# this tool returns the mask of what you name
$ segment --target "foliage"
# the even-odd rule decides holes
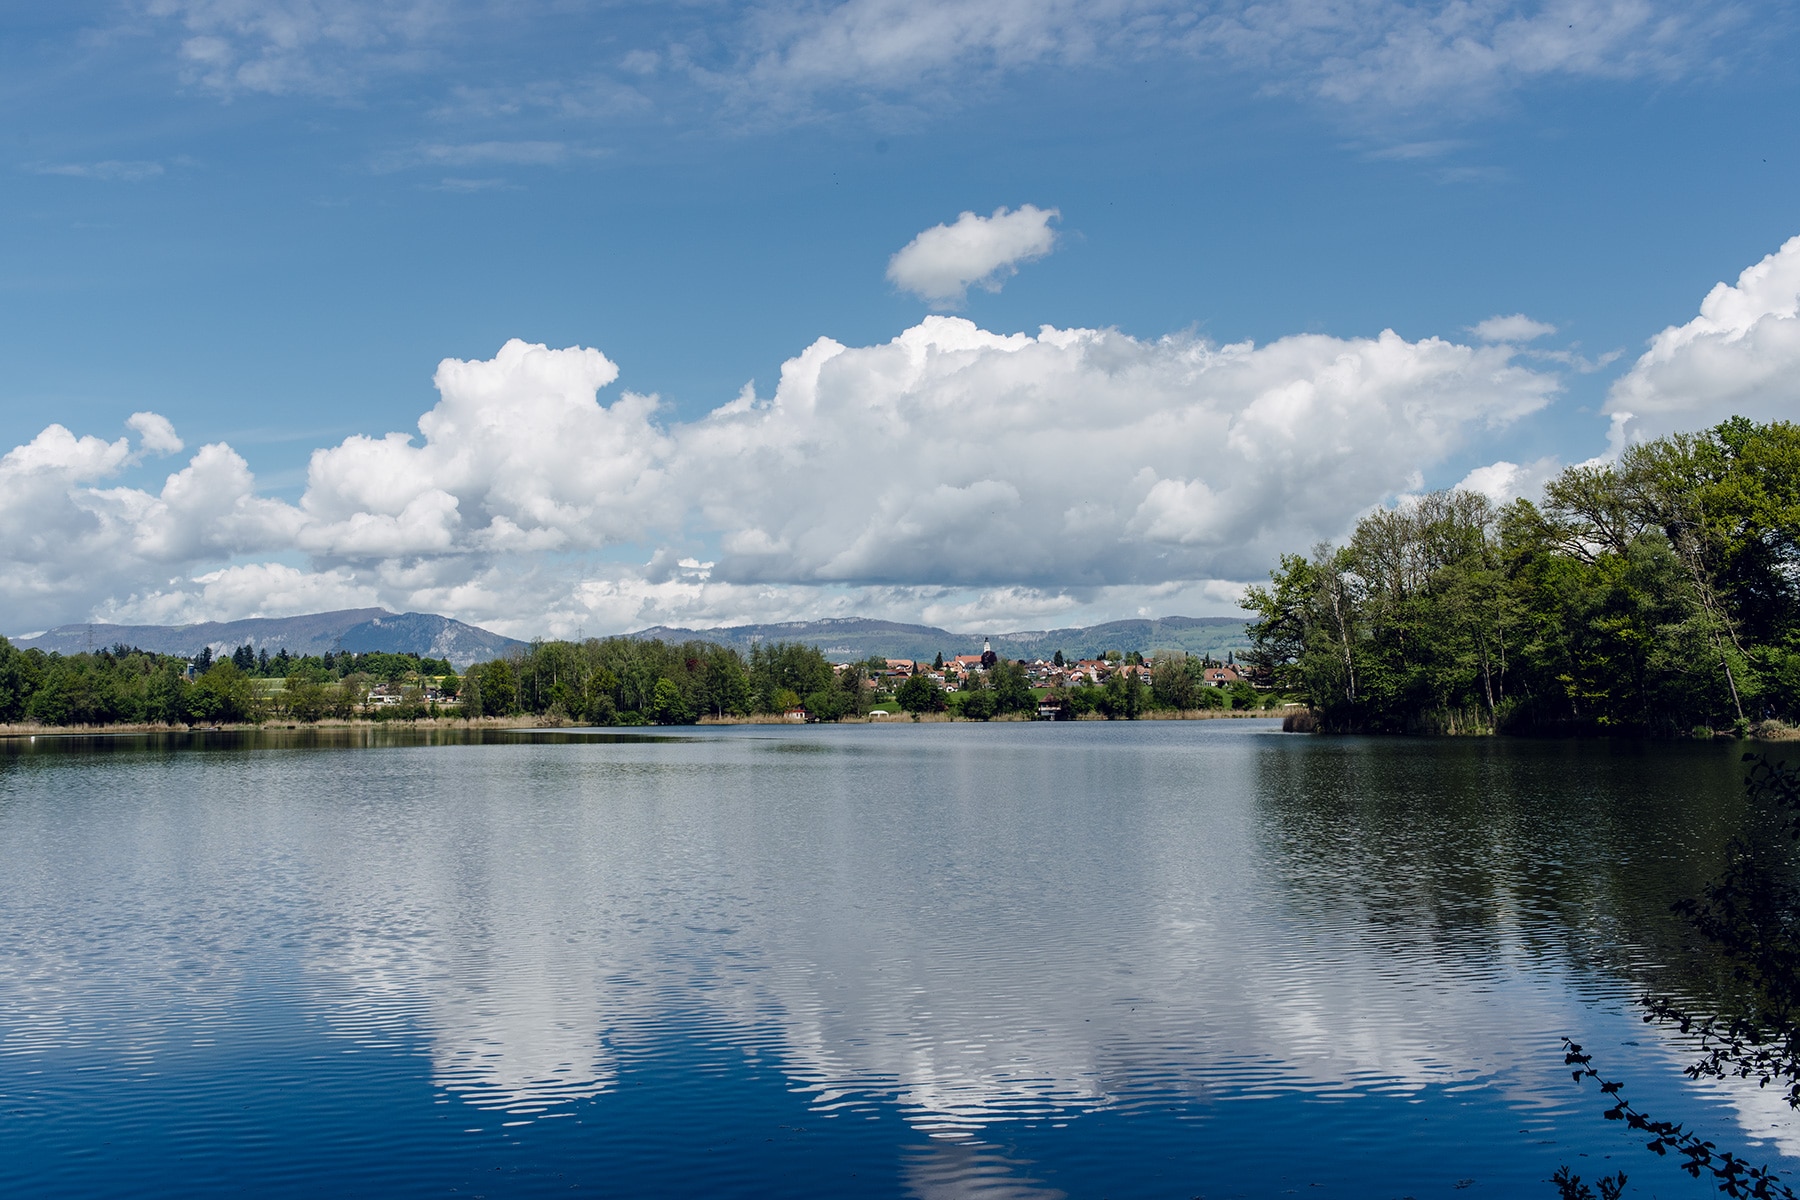
[[[992,719],[999,711],[995,692],[986,685],[986,681],[981,674],[972,673],[964,684],[953,696],[951,703],[953,713],[963,719],[983,721]]]
[[[994,706],[996,713],[1011,713],[1034,712],[1037,702],[1024,666],[1017,662],[1000,659],[987,672],[987,683],[994,696]]]
[[[1305,697],[1325,729],[1388,732],[1485,732],[1508,728],[1641,731],[1667,734],[1745,727],[1754,717],[1793,717],[1800,709],[1800,426],[1733,419],[1701,434],[1684,434],[1631,447],[1614,463],[1571,467],[1547,485],[1542,506],[1521,499],[1501,508],[1468,492],[1438,492],[1364,518],[1346,544],[1284,557],[1267,584],[1246,592],[1254,649],[1245,664],[1267,682]]]
[[[1156,654],[1152,661],[1152,703],[1158,708],[1181,710],[1196,709],[1200,704],[1200,694],[1204,688],[1203,678],[1197,678],[1200,660],[1192,658],[1183,652],[1165,652]]]
[[[1706,886],[1701,899],[1678,901],[1673,910],[1687,917],[1708,946],[1728,964],[1734,991],[1717,1012],[1702,1012],[1671,997],[1643,997],[1644,1021],[1671,1025],[1698,1043],[1699,1057],[1684,1070],[1692,1079],[1737,1077],[1780,1087],[1788,1107],[1800,1110],[1800,889],[1796,889],[1792,844],[1800,838],[1800,771],[1748,755],[1754,764],[1745,781],[1753,812],[1774,815],[1778,826],[1772,833],[1733,840],[1723,876]],[[1735,1197],[1779,1197],[1796,1200],[1796,1193],[1768,1171],[1706,1140],[1679,1123],[1648,1116],[1624,1098],[1622,1083],[1604,1079],[1580,1044],[1564,1038],[1565,1060],[1577,1082],[1593,1079],[1612,1103],[1604,1115],[1648,1136],[1647,1148],[1662,1157],[1674,1152],[1682,1168],[1696,1178],[1709,1174],[1723,1193]]]
[[[459,682],[464,711],[470,715],[553,714],[599,724],[688,724],[704,716],[720,717],[779,712],[802,704],[816,719],[833,720],[868,712],[867,669],[863,663],[836,670],[817,648],[783,644],[757,645],[746,659],[731,648],[697,640],[681,644],[617,637],[579,642],[539,641],[517,655],[472,666]]]
[[[930,676],[922,673],[913,675],[904,681],[896,691],[895,697],[903,711],[911,713],[933,713],[945,711],[948,705],[944,692]]]
[[[1588,1187],[1579,1175],[1572,1174],[1566,1165],[1558,1169],[1551,1181],[1557,1186],[1561,1200],[1619,1200],[1628,1178],[1622,1170],[1612,1177],[1602,1176],[1595,1181],[1599,1189],[1598,1198],[1592,1188]]]
[[[187,704],[191,720],[220,723],[256,720],[263,716],[263,708],[248,675],[230,658],[222,658],[195,680],[188,693]]]

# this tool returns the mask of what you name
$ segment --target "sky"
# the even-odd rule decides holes
[[[1283,0],[1197,5],[1153,0],[518,2],[467,0],[82,0],[0,8],[0,354],[0,633],[87,621],[178,623],[367,606],[443,613],[525,638],[834,616],[884,617],[991,633],[1137,616],[1234,614],[1244,586],[1374,509],[1441,486],[1528,497],[1558,468],[1739,413],[1764,421],[1800,414],[1800,39],[1792,6]]]

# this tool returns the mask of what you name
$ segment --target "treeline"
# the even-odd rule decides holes
[[[865,716],[882,693],[870,677],[886,663],[876,660],[835,668],[816,647],[779,643],[753,646],[748,655],[702,640],[675,645],[653,640],[610,638],[535,643],[521,654],[472,666],[462,681],[462,712],[469,716],[528,714],[599,724],[685,724],[706,717],[750,716],[804,709],[810,720],[829,721]],[[922,672],[902,680],[891,694],[903,710],[920,714],[945,712],[962,719],[983,720],[1014,713],[1035,715],[1043,700],[1062,709],[1065,716],[1093,714],[1128,720],[1153,709],[1250,708],[1275,702],[1243,684],[1229,691],[1203,686],[1204,660],[1176,653],[1156,656],[1151,687],[1134,673],[1117,672],[1103,685],[1052,690],[1041,701],[1020,664],[1002,659],[951,694]]]
[[[1309,556],[1285,556],[1267,586],[1249,589],[1254,670],[1306,699],[1325,730],[1390,732],[1627,731],[1664,735],[1747,729],[1763,718],[1792,721],[1800,709],[1800,426],[1735,418],[1703,433],[1677,435],[1629,447],[1616,462],[1568,468],[1546,486],[1542,504],[1519,500],[1498,508],[1478,494],[1443,491],[1363,519],[1345,545],[1321,545]]]
[[[520,654],[472,666],[463,680],[461,698],[466,716],[531,713],[599,724],[687,724],[701,717],[779,713],[802,706],[816,719],[833,720],[867,713],[869,705],[863,665],[837,672],[817,648],[780,643],[753,646],[747,658],[729,647],[698,641],[676,644],[618,637],[580,642],[536,642]]]
[[[227,659],[222,659],[192,681],[186,678],[189,662],[182,658],[152,653],[123,646],[66,656],[33,649],[21,651],[0,637],[0,723],[32,722],[49,725],[136,723],[173,724],[247,720],[262,710],[251,681]]]
[[[373,684],[430,681],[440,694],[454,697],[459,683],[449,662],[407,654],[341,652],[322,656],[254,655],[247,646],[215,659],[209,648],[191,660],[121,645],[72,655],[17,648],[0,637],[0,723],[28,722],[47,725],[168,724],[236,723],[285,718],[307,721],[358,715]],[[415,717],[437,711],[424,702],[412,701],[395,711],[380,710],[380,717]],[[262,679],[281,679],[279,687],[258,682]]]
[[[319,655],[291,655],[284,646],[271,656],[266,648],[258,652],[246,643],[236,648],[228,657],[237,669],[249,677],[284,680],[296,676],[318,684],[336,681],[355,675],[365,675],[381,681],[396,682],[415,676],[445,677],[456,674],[448,660],[425,657],[412,653],[335,651]],[[215,662],[211,648],[207,647],[191,661],[198,673],[205,673]]]
[[[1045,701],[1069,717],[1091,714],[1129,720],[1154,709],[1250,708],[1275,702],[1242,684],[1228,691],[1203,686],[1202,671],[1211,662],[1177,652],[1155,656],[1150,687],[1135,672],[1117,671],[1103,685],[1034,691],[1023,665],[1002,659],[949,694],[922,671],[884,692],[873,680],[878,660],[835,668],[816,647],[788,644],[755,645],[746,657],[730,647],[697,641],[677,645],[618,637],[574,642],[537,642],[518,655],[475,665],[460,679],[448,662],[406,654],[256,655],[247,645],[226,656],[205,652],[191,660],[122,646],[71,655],[17,649],[0,637],[0,723],[30,722],[44,725],[199,724],[365,718],[386,721],[442,716],[475,717],[525,715],[605,725],[688,724],[703,718],[805,711],[812,720],[834,721],[867,715],[874,702],[894,697],[905,711],[983,721],[1008,714],[1034,714]],[[390,703],[369,704],[370,689],[383,684]],[[1122,656],[1132,668],[1143,661],[1136,653]]]

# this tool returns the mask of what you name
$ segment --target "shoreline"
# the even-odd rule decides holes
[[[444,717],[386,721],[334,718],[308,723],[277,721],[213,725],[168,725],[149,723],[122,723],[106,725],[44,725],[29,723],[0,725],[0,741],[36,737],[318,730],[378,730],[391,728],[416,730],[481,729],[555,730],[676,730],[701,726],[801,726],[777,714],[758,714],[749,716],[702,717],[688,725],[598,725],[523,715],[467,719]],[[1285,722],[1296,714],[1292,708],[1243,710],[1158,710],[1141,714],[1136,721],[1268,720]],[[947,713],[918,714],[916,722],[911,714],[876,714],[834,722],[812,723],[832,725],[891,724],[1000,724],[1041,722],[1025,714],[1004,714],[983,722],[953,717]],[[1800,741],[1800,728],[1769,721],[1756,723],[1741,740],[1726,731],[1715,734],[1715,739],[1771,743]],[[1073,721],[1106,723],[1110,718],[1088,713]],[[1488,733],[1477,736],[1505,737],[1509,735]]]
[[[312,729],[546,729],[671,730],[694,726],[801,725],[778,714],[756,714],[748,716],[704,716],[689,725],[598,725],[523,715],[472,718],[441,717],[383,721],[333,718],[308,723],[287,721],[209,725],[142,723],[119,723],[103,725],[45,725],[33,723],[0,724],[0,739],[33,738],[43,736],[74,736],[273,731]],[[1003,714],[985,722],[955,718],[946,713],[920,714],[916,723],[908,713],[876,714],[821,724],[853,725],[857,724],[934,723],[982,724],[1037,723],[1036,718],[1022,714]],[[1175,721],[1231,719],[1281,720],[1282,710],[1204,710],[1161,710],[1140,714],[1138,721]],[[1108,718],[1089,713],[1074,720],[1107,722]]]

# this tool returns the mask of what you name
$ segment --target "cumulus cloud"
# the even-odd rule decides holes
[[[1535,320],[1521,313],[1508,316],[1492,316],[1470,328],[1477,338],[1486,342],[1527,342],[1556,332],[1556,326]]]
[[[751,389],[696,421],[663,423],[656,398],[627,391],[604,399],[619,369],[600,351],[509,342],[490,361],[445,360],[434,377],[440,398],[412,434],[359,435],[314,452],[297,505],[260,496],[246,461],[223,443],[203,446],[156,490],[106,483],[137,460],[128,439],[79,438],[57,425],[0,460],[0,555],[10,565],[0,588],[16,621],[34,627],[92,612],[159,620],[295,611],[344,602],[449,612],[520,633],[856,613],[1046,623],[1061,615],[1228,607],[1239,581],[1259,576],[1278,553],[1331,535],[1479,435],[1541,408],[1559,387],[1556,377],[1518,364],[1510,346],[1309,335],[1224,346],[1185,336],[1143,341],[1113,330],[1041,328],[1035,335],[991,333],[964,319],[932,316],[887,343],[856,348],[822,338],[788,361],[766,399]],[[143,449],[171,453],[180,439],[155,413],[131,418]]]
[[[1799,235],[1739,275],[1735,285],[1722,282],[1714,286],[1701,303],[1699,315],[1682,325],[1667,327],[1651,340],[1649,348],[1610,390],[1604,412],[1629,424],[1629,436],[1653,436],[1674,430],[1704,427],[1735,414],[1762,420],[1793,419],[1800,410],[1800,239]]]
[[[971,285],[997,291],[1020,264],[1044,257],[1055,247],[1056,234],[1049,224],[1060,217],[1060,211],[1026,204],[1013,211],[1002,206],[987,218],[965,210],[953,225],[938,224],[922,232],[889,259],[887,280],[935,305],[959,306]]]
[[[1541,492],[1543,485],[1563,468],[1561,460],[1553,456],[1547,456],[1525,465],[1503,460],[1473,469],[1453,487],[1457,489],[1482,494],[1498,506],[1520,498],[1535,499]]]
[[[628,392],[608,407],[596,403],[596,392],[616,380],[618,368],[596,349],[553,350],[514,339],[488,362],[444,361],[434,377],[441,401],[419,420],[421,443],[399,432],[378,439],[361,435],[313,454],[301,506],[306,518],[300,547],[327,560],[362,561],[395,557],[587,550],[636,539],[651,529],[678,525],[681,514],[665,478],[673,454],[669,437],[653,421],[656,400]]]
[[[1146,342],[1111,330],[1042,328],[1036,336],[993,334],[959,318],[930,317],[885,345],[851,349],[823,339],[787,364],[768,404],[729,405],[679,433],[687,461],[714,464],[693,483],[708,524],[721,532],[720,579],[991,586],[1100,585],[1259,575],[1279,551],[1337,533],[1356,508],[1400,489],[1420,466],[1437,461],[1476,431],[1505,424],[1542,406],[1557,387],[1555,378],[1514,365],[1507,348],[1471,348],[1435,339],[1288,337],[1262,347],[1175,337]],[[870,472],[869,462],[906,462],[905,471]]]
[[[0,600],[17,619],[42,624],[99,603],[143,580],[188,568],[198,561],[288,548],[300,527],[299,514],[288,505],[256,495],[253,476],[242,458],[224,444],[203,445],[184,468],[168,476],[158,491],[101,485],[137,461],[126,437],[109,442],[92,436],[77,437],[61,425],[50,425],[31,442],[9,451],[0,463]],[[155,413],[139,413],[130,422],[148,451],[167,454],[182,445],[170,423]]]

